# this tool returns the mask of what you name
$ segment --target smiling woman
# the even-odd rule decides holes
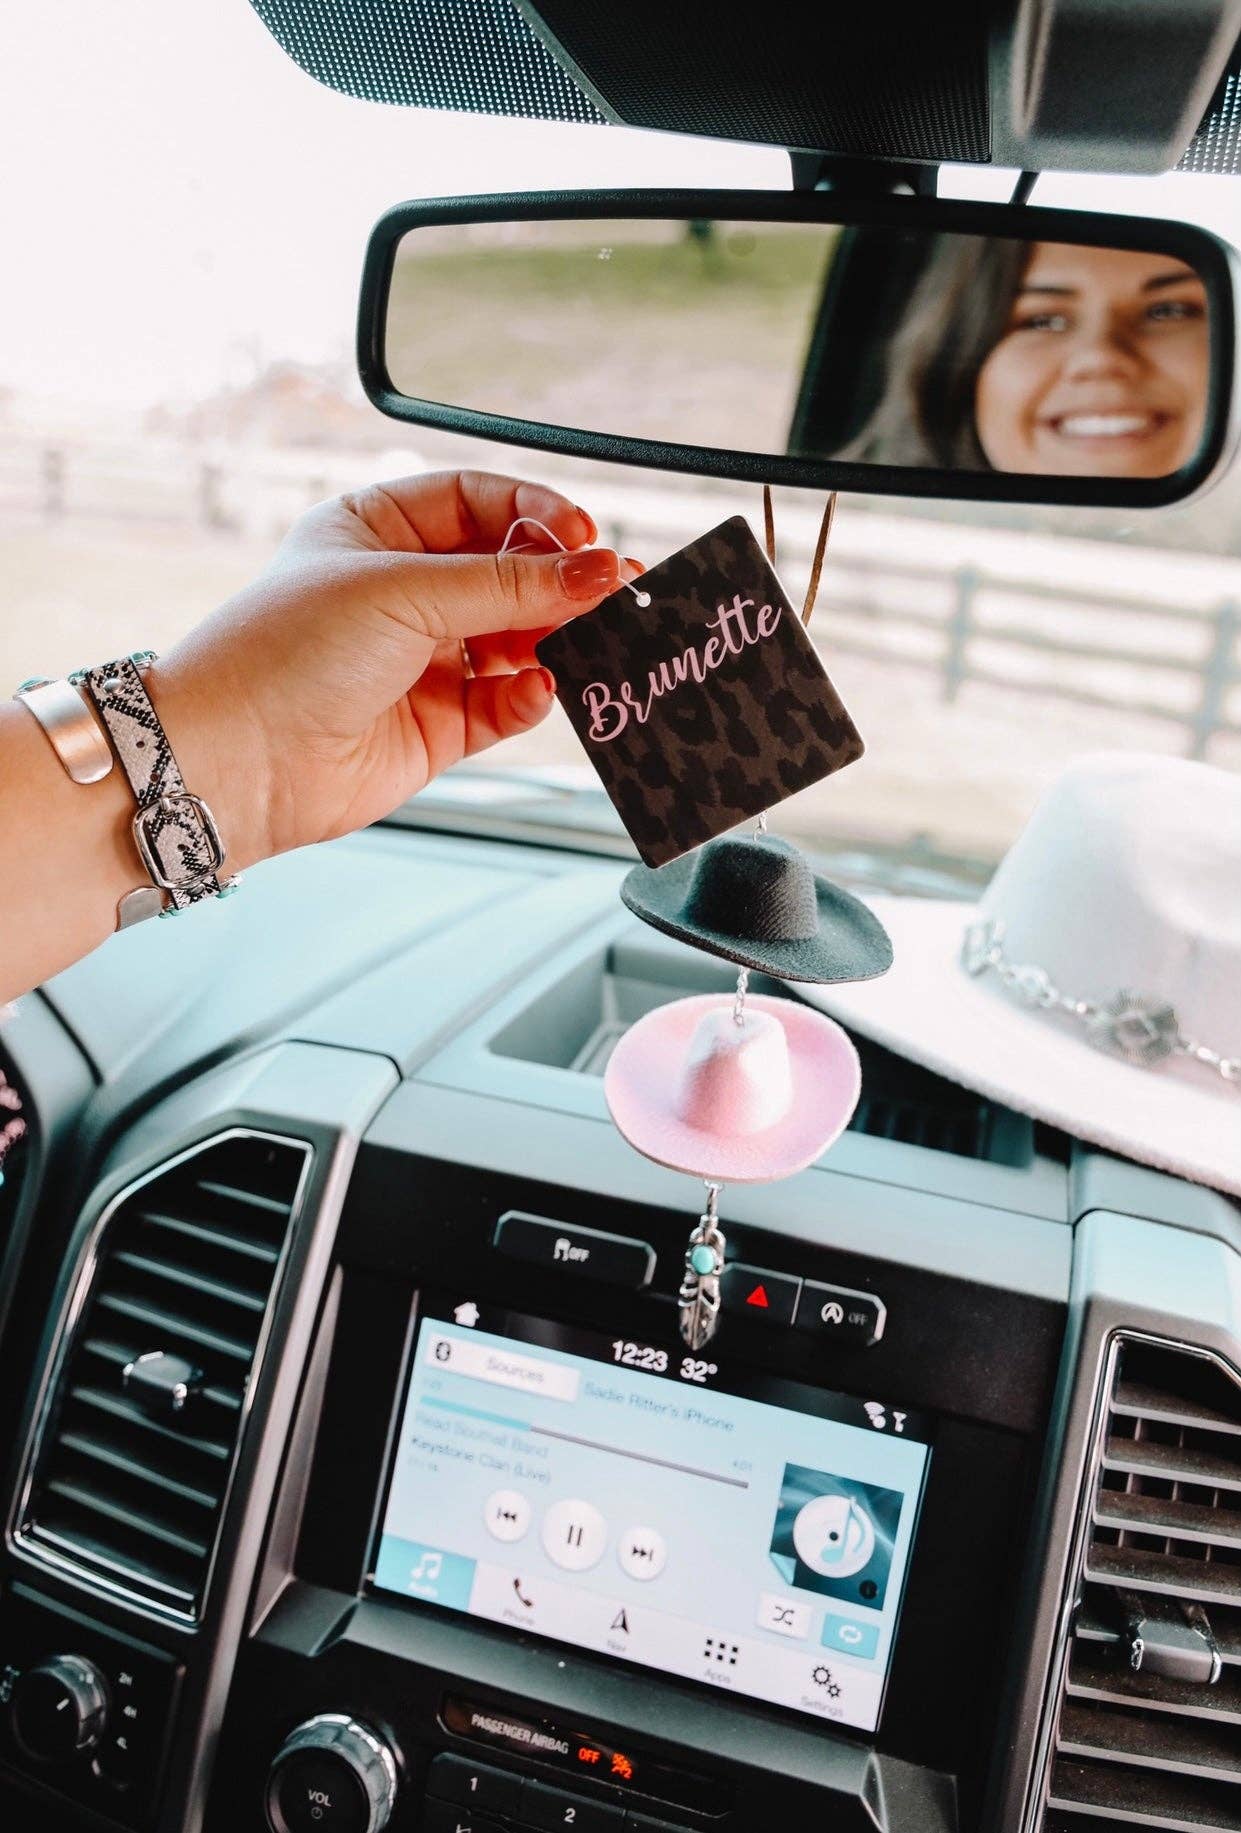
[[[1033,246],[1001,335],[979,369],[975,397],[976,432],[987,461],[996,469],[1029,473],[1161,477],[1179,469],[1193,457],[1202,435],[1208,380],[1207,304],[1201,279],[1189,268],[1158,254],[1039,242]]]
[[[882,397],[847,456],[875,462],[1064,477],[1159,479],[1184,469],[1202,445],[1210,384],[1209,300],[1201,277],[1182,260],[1158,252],[1054,242],[941,236],[889,343]]]

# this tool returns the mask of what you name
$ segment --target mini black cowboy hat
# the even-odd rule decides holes
[[[893,955],[889,937],[879,921],[859,899],[814,873],[807,858],[794,846],[777,836],[764,834],[751,837],[723,836],[662,867],[634,866],[621,885],[622,900],[635,914],[659,930],[738,965],[788,980],[827,984],[873,979],[891,967]]]

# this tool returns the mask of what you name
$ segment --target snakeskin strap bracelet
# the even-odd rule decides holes
[[[1004,923],[997,919],[975,921],[966,929],[961,950],[961,965],[975,978],[992,971],[1002,986],[1032,1007],[1063,1013],[1083,1023],[1090,1041],[1097,1047],[1120,1056],[1136,1066],[1150,1067],[1173,1056],[1192,1059],[1211,1070],[1241,1093],[1241,1056],[1225,1056],[1183,1034],[1173,1007],[1165,1001],[1126,990],[1117,991],[1099,1002],[1076,998],[1056,988],[1045,970],[1039,966],[1013,964],[1004,953]]]
[[[172,914],[206,899],[227,895],[241,883],[238,875],[221,881],[217,875],[226,853],[214,816],[205,801],[187,790],[168,739],[143,682],[143,671],[155,657],[149,650],[70,675],[71,684],[87,691],[138,803],[132,826],[139,853],[152,881],[122,896],[118,906],[118,929],[151,916]]]

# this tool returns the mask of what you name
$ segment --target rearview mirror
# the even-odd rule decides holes
[[[1168,504],[1198,490],[1219,468],[1229,443],[1234,366],[1233,253],[1212,235],[1184,224],[1107,215],[896,197],[860,202],[825,193],[654,192],[454,199],[399,205],[377,224],[368,249],[359,320],[359,369],[370,400],[396,418],[578,455],[740,479],[882,493],[1125,506]]]

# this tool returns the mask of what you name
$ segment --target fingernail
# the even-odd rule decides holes
[[[626,556],[624,557],[626,565],[633,569],[635,575],[640,575],[646,570],[643,564],[635,558]]]
[[[540,667],[537,672],[548,695],[554,694],[556,685],[553,673],[547,667]]]
[[[590,532],[588,538],[591,543],[597,539],[598,529],[593,517],[583,508],[579,505],[575,505],[576,512],[586,523]]]
[[[582,600],[599,599],[620,583],[619,558],[613,550],[592,548],[562,556],[558,563],[559,574],[564,591],[571,597]]]

